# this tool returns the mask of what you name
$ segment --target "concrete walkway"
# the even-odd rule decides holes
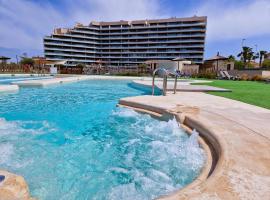
[[[168,112],[177,114],[183,123],[198,130],[203,138],[208,138],[208,142],[213,145],[217,153],[217,162],[213,171],[209,178],[205,180],[196,180],[195,182],[183,189],[161,199],[205,199],[209,200],[230,199],[259,199],[269,199],[270,195],[270,110],[232,100],[203,93],[192,93],[182,92],[175,95],[171,94],[167,96],[149,96],[129,97],[120,100],[120,104],[162,114]]]
[[[58,75],[54,78],[49,79],[29,80],[12,82],[12,84],[17,85],[21,87],[40,87],[57,84],[68,83],[86,80],[141,80],[145,78],[141,77],[130,77],[112,76],[108,76],[90,75]]]
[[[191,83],[199,83],[212,82],[210,81],[199,80],[195,81],[184,81],[179,80],[177,83],[177,91],[190,92],[208,92],[212,91],[217,92],[230,92],[230,90],[216,87],[204,85],[191,85]],[[135,80],[134,79],[133,84],[150,88],[152,87],[152,81],[150,80]],[[174,89],[174,81],[168,81],[167,86],[167,90],[169,91],[173,91]],[[163,81],[155,81],[155,86],[161,90],[163,90]]]

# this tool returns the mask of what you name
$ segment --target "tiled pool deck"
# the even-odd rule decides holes
[[[210,82],[212,81],[198,80],[182,81],[180,79],[177,84],[177,91],[190,92],[207,92],[211,91],[216,92],[230,92],[230,90],[216,87],[204,85],[191,85],[191,83],[201,83]],[[139,86],[142,86],[150,88],[152,87],[152,80],[134,80],[133,83]],[[167,90],[169,91],[173,91],[174,89],[174,81],[172,80],[167,82]],[[159,80],[157,81],[155,81],[155,86],[161,90],[163,89],[163,81]]]

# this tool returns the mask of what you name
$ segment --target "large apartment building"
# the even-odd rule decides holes
[[[51,35],[44,37],[44,52],[46,59],[53,61],[65,60],[71,66],[80,63],[86,64],[101,63],[108,65],[116,65],[120,66],[131,65],[136,65],[144,62],[147,60],[170,60],[178,57],[192,61],[198,64],[203,62],[205,43],[207,16],[199,17],[196,16],[187,18],[175,18],[152,20],[119,21],[115,22],[92,22],[87,26],[78,23],[74,28],[67,29],[65,28],[56,28]]]

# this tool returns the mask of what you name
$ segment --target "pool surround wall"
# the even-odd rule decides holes
[[[194,181],[187,185],[183,188],[170,194],[159,197],[158,199],[165,199],[163,200],[172,199],[177,199],[176,196],[185,191],[190,190],[194,187],[201,184],[208,179],[215,170],[217,171],[219,167],[217,167],[222,165],[222,161],[223,153],[222,146],[212,133],[199,122],[193,120],[185,113],[175,111],[171,110],[165,110],[160,108],[152,107],[145,106],[144,108],[138,106],[132,105],[126,105],[130,103],[120,100],[118,106],[127,108],[132,109],[140,113],[144,114],[148,114],[157,119],[162,120],[166,120],[174,118],[178,121],[179,127],[183,128],[187,134],[191,135],[195,129],[199,134],[198,142],[201,148],[203,148],[206,156],[205,164],[200,174]],[[186,107],[185,110],[195,114],[199,111],[196,107]]]
[[[270,139],[269,134],[270,126],[269,122],[270,118],[270,111],[266,109],[261,108],[236,101],[197,92],[189,93],[183,92],[175,95],[171,94],[167,96],[146,96],[130,97],[124,98],[119,101],[120,105],[127,106],[141,112],[145,112],[158,117],[162,118],[169,113],[176,116],[176,119],[183,125],[198,131],[202,139],[207,145],[210,150],[211,154],[210,160],[211,166],[209,171],[203,170],[201,175],[195,181],[183,188],[173,193],[159,198],[165,200],[194,199],[211,199],[215,200],[224,199],[265,199],[265,197],[270,196],[270,150]]]

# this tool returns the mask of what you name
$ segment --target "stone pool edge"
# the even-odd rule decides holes
[[[204,165],[199,175],[190,183],[184,187],[169,194],[158,197],[157,200],[174,200],[178,198],[174,197],[186,191],[191,190],[196,186],[201,184],[209,178],[213,172],[218,173],[219,168],[222,164],[224,151],[222,149],[223,145],[218,142],[218,139],[216,143],[215,142],[216,148],[211,148],[205,137],[201,135],[200,131],[198,140],[200,146],[204,151],[206,155],[206,160]],[[183,128],[187,134],[191,135],[194,128],[191,126],[184,123],[186,116],[179,116],[179,113],[175,112],[175,111],[158,108],[158,107],[153,110],[153,106],[152,108],[141,106],[131,105],[122,100],[120,100],[118,105],[116,106],[132,109],[137,112],[144,114],[148,114],[152,117],[157,119],[162,120],[174,117],[177,120],[179,127]],[[196,112],[196,108],[187,108],[192,112]],[[216,150],[218,150],[218,157],[217,154]],[[185,113],[180,113],[183,114]]]
[[[226,199],[263,199],[267,196],[270,196],[270,168],[270,155],[269,153],[270,141],[268,137],[257,130],[251,125],[257,122],[250,121],[248,126],[242,124],[237,118],[235,114],[240,115],[244,107],[246,112],[250,112],[254,115],[255,119],[264,120],[269,118],[270,111],[268,110],[234,101],[201,93],[182,93],[178,95],[160,96],[141,96],[124,98],[119,100],[119,105],[130,107],[140,112],[144,112],[156,117],[161,118],[168,113],[179,116],[175,119],[192,129],[194,128],[199,132],[201,137],[206,141],[213,153],[213,163],[210,174],[206,179],[201,180],[200,176],[190,184],[183,188],[173,193],[157,198],[164,200],[169,200],[192,199],[196,200],[203,199],[215,200]],[[230,118],[223,115],[223,111],[216,105],[208,105],[208,103],[197,103],[197,101],[204,100],[205,96],[211,103],[213,99],[224,105],[227,103],[232,106],[238,106],[239,111],[231,114]],[[202,176],[206,173],[203,169]],[[215,107],[215,112],[211,111]],[[261,118],[263,115],[266,119]],[[254,111],[258,112],[257,115]]]

